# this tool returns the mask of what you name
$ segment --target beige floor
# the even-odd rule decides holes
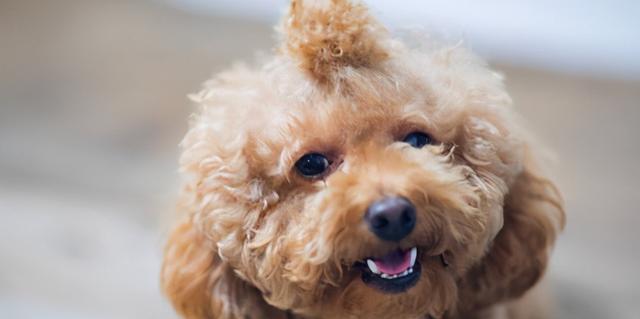
[[[269,50],[272,40],[270,27],[224,18],[215,18],[179,12],[154,3],[135,1],[62,0],[56,1],[0,0],[0,217],[0,313],[2,318],[173,318],[173,313],[158,293],[157,282],[160,251],[178,179],[176,169],[177,148],[190,108],[184,94],[195,91],[202,80],[233,61],[250,59],[256,49]],[[640,311],[638,227],[640,223],[637,158],[640,154],[640,83],[580,78],[540,71],[501,66],[518,108],[543,141],[557,153],[557,161],[552,167],[566,196],[570,222],[557,248],[551,272],[560,318],[637,318]]]

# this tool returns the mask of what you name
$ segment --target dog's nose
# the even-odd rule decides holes
[[[372,203],[367,209],[364,218],[371,232],[381,239],[389,241],[398,241],[404,238],[412,231],[415,226],[416,220],[416,214],[414,205],[408,200],[402,197],[386,197]]]

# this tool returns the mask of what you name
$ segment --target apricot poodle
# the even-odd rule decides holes
[[[551,181],[535,165],[536,150],[517,121],[500,75],[488,69],[485,63],[460,45],[410,46],[389,35],[361,4],[345,0],[293,1],[280,29],[281,45],[275,54],[255,68],[237,66],[206,83],[202,91],[192,97],[200,106],[183,141],[180,165],[186,179],[179,207],[182,216],[169,238],[161,276],[163,288],[176,310],[185,318],[540,318],[545,314],[532,288],[543,276],[555,238],[565,224],[561,198]]]

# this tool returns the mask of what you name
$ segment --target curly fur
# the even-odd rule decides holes
[[[564,213],[560,196],[550,180],[542,176],[534,161],[535,151],[518,125],[500,76],[488,69],[484,63],[459,45],[428,50],[409,48],[393,38],[369,16],[362,5],[340,0],[324,1],[310,5],[294,0],[283,28],[283,50],[260,68],[235,67],[206,83],[204,90],[192,97],[200,107],[182,144],[181,168],[187,179],[180,207],[183,217],[168,240],[162,272],[163,289],[177,310],[185,318],[485,318],[496,318],[498,311],[533,314],[525,310],[512,311],[514,299],[521,298],[543,276],[556,235],[564,227]],[[400,247],[419,246],[422,275],[418,284],[402,294],[384,294],[365,285],[352,265],[366,256],[380,255]],[[417,206],[418,220],[415,230],[398,245],[380,241],[365,228],[362,218],[367,205],[384,195],[402,195]],[[321,179],[309,180],[298,175],[292,166],[303,154],[313,151],[330,155],[336,162],[335,172]],[[397,141],[414,130],[429,132],[439,143],[419,150]],[[440,254],[447,256],[449,267],[442,267]]]
[[[385,48],[385,41],[380,37],[386,31],[375,21],[370,18],[365,7],[361,4],[354,4],[348,1],[332,0],[311,1],[307,5],[301,0],[292,0],[288,21],[286,21],[283,33],[286,37],[284,47],[288,54],[297,60],[301,68],[320,80],[332,83],[339,80],[340,69],[345,66],[374,68],[389,56]]]

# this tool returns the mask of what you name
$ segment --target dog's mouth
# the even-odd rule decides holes
[[[400,249],[391,252],[384,256],[375,258],[373,257],[367,258],[358,263],[362,271],[362,281],[369,286],[380,290],[387,293],[400,293],[404,292],[415,285],[419,280],[421,272],[421,268],[417,258],[418,251],[416,246],[412,248],[404,251]]]

